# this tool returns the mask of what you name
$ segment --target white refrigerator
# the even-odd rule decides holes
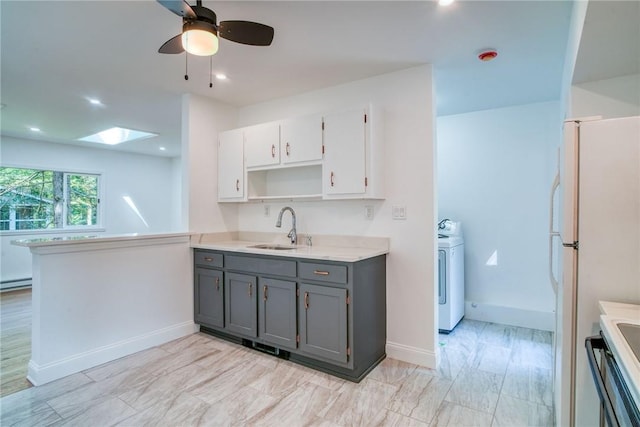
[[[555,340],[554,395],[556,426],[599,426],[599,402],[586,357],[585,338],[599,333],[599,300],[640,304],[640,117],[601,120],[570,120],[565,122],[563,146],[561,152],[559,170],[551,195],[550,260],[552,286],[556,292],[556,329]],[[558,264],[559,268],[554,268],[554,257]]]

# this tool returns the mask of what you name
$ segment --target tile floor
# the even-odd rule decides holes
[[[440,335],[441,367],[436,371],[387,358],[358,385],[203,334],[196,334],[97,367],[42,386],[20,391],[0,399],[1,426],[38,425],[121,426],[229,426],[234,425],[277,426],[511,426],[553,426],[552,391],[552,335],[547,332],[468,320],[464,320],[450,335]]]

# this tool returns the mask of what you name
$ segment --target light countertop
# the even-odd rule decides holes
[[[188,236],[190,233],[166,233],[150,234],[128,233],[130,234],[104,235],[99,234],[92,235],[52,236],[48,237],[25,239],[19,239],[11,241],[12,245],[28,247],[36,247],[53,246],[75,244],[84,244],[100,242],[113,242],[131,240],[138,240],[161,239],[171,237],[179,237]]]
[[[14,240],[12,244],[29,248],[34,252],[81,251],[95,248],[125,246],[145,244],[165,243],[177,239],[189,241],[192,248],[287,257],[349,262],[353,262],[389,253],[389,239],[378,237],[344,236],[316,235],[312,237],[312,245],[300,244],[289,250],[258,249],[250,247],[261,244],[291,245],[284,233],[247,232],[223,232],[202,234],[190,233],[127,234],[115,235],[78,235],[62,237],[55,236],[30,239]],[[298,242],[307,243],[307,236],[300,234]]]
[[[600,323],[601,329],[609,345],[636,405],[640,408],[640,362],[631,349],[629,345],[617,326],[618,323],[626,323],[640,325],[640,305],[601,301],[599,302],[601,314]]]
[[[265,243],[283,245],[290,245],[286,238],[277,233],[241,232],[233,233],[216,233],[196,235],[192,235],[191,244],[193,248],[287,257],[349,262],[354,262],[389,253],[389,238],[349,236],[312,236],[312,245],[301,244],[295,245],[294,249],[286,250],[260,249],[250,247]],[[298,242],[306,243],[306,235],[299,235]]]

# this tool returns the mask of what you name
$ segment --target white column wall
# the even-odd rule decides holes
[[[237,109],[210,99],[186,93],[183,97],[182,156],[182,209],[183,229],[200,233],[233,230],[237,230],[237,207],[232,204],[217,204],[217,136],[219,132],[236,127],[237,117]]]

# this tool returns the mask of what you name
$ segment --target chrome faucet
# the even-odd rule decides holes
[[[295,211],[290,207],[287,206],[282,208],[278,215],[277,221],[276,223],[276,227],[280,228],[282,224],[282,219],[283,213],[287,210],[291,212],[292,216],[292,228],[286,237],[289,237],[292,245],[295,245],[297,242],[296,219]]]

